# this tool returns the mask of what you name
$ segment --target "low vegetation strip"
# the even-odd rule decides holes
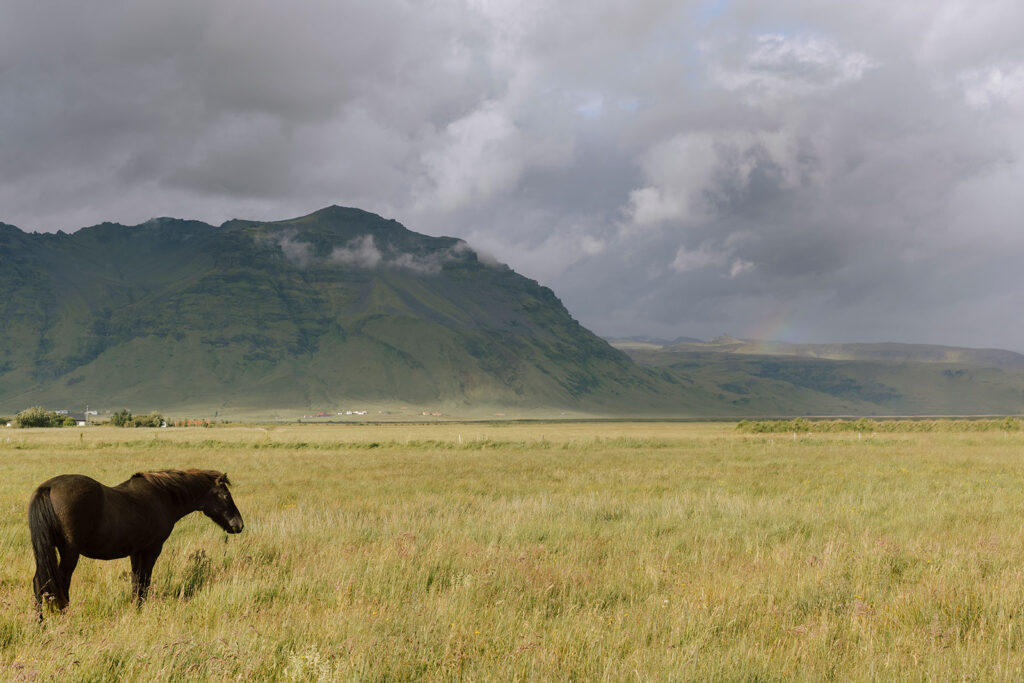
[[[505,451],[516,452],[539,451],[577,451],[589,448],[602,449],[664,449],[677,448],[684,445],[681,440],[658,439],[610,438],[597,437],[587,440],[558,441],[538,440],[494,440],[490,439],[472,440],[395,440],[371,441],[354,439],[346,441],[277,441],[266,439],[246,443],[228,439],[207,439],[188,441],[161,439],[158,433],[154,438],[117,441],[107,440],[71,442],[63,447],[69,450],[101,451],[115,448],[142,451],[164,450],[170,444],[183,451],[216,451],[245,449],[283,451],[332,451],[355,450],[423,451]],[[36,440],[8,439],[5,447],[15,450],[33,450],[52,449],[52,445]]]
[[[1024,426],[1023,420],[1013,417],[997,419],[901,419],[883,420],[862,418],[854,420],[812,420],[801,418],[786,420],[766,420],[760,421],[742,420],[735,425],[739,432],[753,433],[833,433],[846,432],[881,433],[936,432],[1019,432]]]

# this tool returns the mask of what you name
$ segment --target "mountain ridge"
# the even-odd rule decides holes
[[[228,408],[284,406],[294,409],[350,401],[511,405],[621,411],[634,405],[649,408],[664,400],[664,390],[686,402],[675,381],[643,368],[577,323],[552,291],[500,264],[483,263],[461,239],[414,234],[399,223],[359,209],[332,206],[298,218],[268,222],[233,219],[217,227],[197,221],[160,217],[132,227],[106,222],[70,233],[31,234],[15,229],[0,232],[0,285],[7,294],[0,304],[5,327],[0,339],[0,407],[9,412],[37,402],[168,408],[203,404]]]

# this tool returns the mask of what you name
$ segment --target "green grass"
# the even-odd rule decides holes
[[[731,424],[551,423],[269,427],[162,430],[0,430],[0,679],[83,680],[538,680],[1020,679],[1024,674],[1024,439],[1022,433],[743,434]],[[71,610],[36,624],[31,607],[32,566],[24,510],[33,486],[55,473],[80,471],[112,484],[143,468],[205,466],[228,471],[247,529],[231,538],[198,514],[181,521],[155,568],[152,598],[140,611],[129,605],[128,561],[82,561],[74,578]]]

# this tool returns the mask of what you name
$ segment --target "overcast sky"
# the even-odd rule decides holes
[[[1024,349],[1024,5],[1020,0],[773,0],[557,0],[410,0],[266,2],[259,0],[96,1],[85,3],[0,0],[0,220],[28,231],[70,231],[106,220],[134,224],[163,215],[220,223],[230,218],[284,219],[336,203],[375,211],[424,234],[456,236],[555,290],[578,320],[598,334],[713,337],[720,334],[794,341],[900,341]]]

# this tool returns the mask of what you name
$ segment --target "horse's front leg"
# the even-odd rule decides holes
[[[132,596],[137,605],[141,606],[147,596],[154,564],[162,549],[162,543],[150,548],[146,549],[138,553],[131,555],[132,577]]]
[[[138,598],[139,594],[140,580],[140,569],[142,561],[140,552],[130,555],[131,569],[132,595],[132,600],[141,603]]]

